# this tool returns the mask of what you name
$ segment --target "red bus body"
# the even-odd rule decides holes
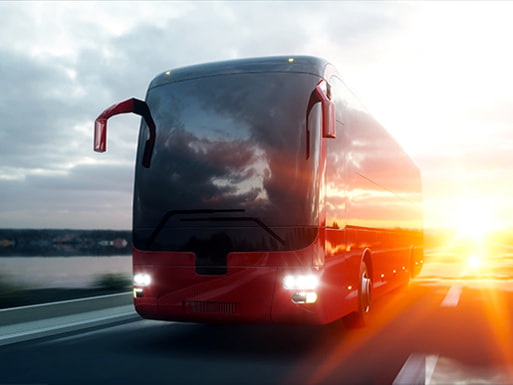
[[[134,112],[143,116],[137,157],[134,198],[133,262],[135,310],[144,318],[195,322],[325,324],[355,312],[366,312],[372,300],[406,283],[419,272],[423,261],[422,196],[419,170],[388,132],[375,121],[344,84],[334,67],[322,59],[307,57],[278,57],[240,60],[188,67],[163,73],[155,78],[149,86],[144,114],[127,108],[112,108],[106,111]],[[115,113],[102,114],[103,127],[96,126],[96,150],[105,151],[105,121]]]

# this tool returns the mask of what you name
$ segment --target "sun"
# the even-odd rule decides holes
[[[454,225],[457,231],[458,238],[469,238],[475,241],[483,240],[481,239],[494,228],[491,213],[491,207],[487,200],[479,199],[464,199],[460,201],[459,209],[456,212],[455,221]]]
[[[482,258],[479,256],[475,254],[471,254],[468,259],[467,262],[469,268],[476,270],[480,268],[482,264]]]

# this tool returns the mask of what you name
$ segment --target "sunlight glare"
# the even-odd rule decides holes
[[[465,199],[461,201],[459,212],[458,210],[455,221],[455,225],[458,230],[459,237],[464,238],[470,238],[476,240],[481,240],[493,227],[491,216],[491,210],[486,201],[478,199]]]
[[[473,269],[478,269],[481,265],[481,257],[480,257],[476,255],[472,255],[468,258],[467,262],[469,267]]]

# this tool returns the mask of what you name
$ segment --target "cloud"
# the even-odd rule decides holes
[[[118,228],[131,226],[124,213],[129,213],[139,117],[119,116],[109,121],[107,154],[92,153],[92,124],[97,115],[111,104],[130,97],[144,98],[149,81],[158,73],[181,66],[224,59],[285,54],[309,54],[324,57],[333,61],[370,110],[413,156],[423,171],[425,189],[435,200],[458,190],[444,187],[441,181],[451,181],[451,175],[464,171],[466,183],[484,192],[484,184],[495,183],[501,195],[513,190],[503,179],[510,177],[512,83],[509,75],[513,56],[507,48],[507,38],[513,32],[508,18],[513,7],[508,3],[487,3],[307,2],[70,2],[65,4],[49,2],[0,2],[0,36],[8,37],[0,41],[0,155],[1,227],[19,227],[44,226],[45,216],[57,209],[77,213],[71,222],[64,214],[51,216],[53,224],[85,228],[105,224]],[[102,216],[97,208],[100,201],[104,203]]]
[[[59,228],[57,227],[74,228],[86,227],[91,228],[103,228],[126,229],[131,227],[131,195],[133,171],[121,166],[109,166],[99,167],[92,165],[80,165],[61,175],[35,174],[29,175],[23,180],[0,180],[0,189],[2,196],[0,203],[0,222],[3,227],[21,228],[26,227]]]

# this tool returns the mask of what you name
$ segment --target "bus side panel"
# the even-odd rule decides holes
[[[359,264],[364,254],[368,255],[373,284],[373,297],[376,298],[387,291],[407,282],[411,273],[412,248],[416,255],[420,255],[422,226],[422,187],[418,168],[394,139],[364,108],[340,79],[334,76],[331,81],[334,98],[337,108],[337,138],[328,141],[328,163],[326,201],[327,213],[326,226],[337,231],[346,229],[345,247],[348,254]]]
[[[348,249],[350,250],[355,262],[360,263],[364,254],[368,251],[368,256],[367,267],[370,271],[373,284],[373,298],[377,298],[384,294],[388,291],[407,283],[409,279],[409,263],[411,252],[410,246],[415,240],[409,238],[408,234],[398,231],[349,227],[347,230],[347,235]]]
[[[326,264],[325,269],[326,293],[330,300],[328,305],[325,310],[326,316],[331,322],[357,310],[358,302],[358,277],[360,265],[360,257],[356,255],[349,253],[346,241],[346,230],[326,229]]]

